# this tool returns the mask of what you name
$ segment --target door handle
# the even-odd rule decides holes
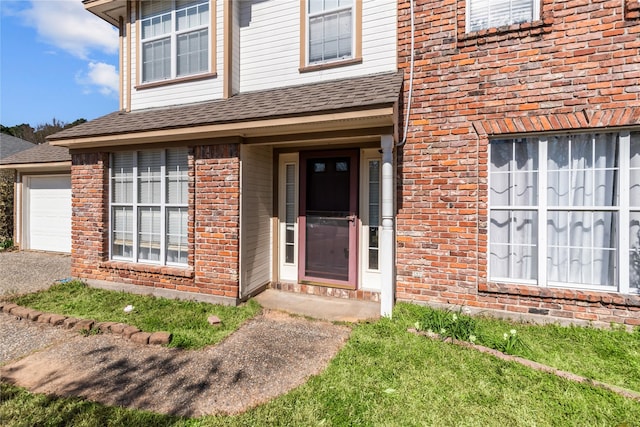
[[[348,215],[350,216],[346,216],[345,219],[346,219],[352,223],[355,223],[356,219],[356,215]]]

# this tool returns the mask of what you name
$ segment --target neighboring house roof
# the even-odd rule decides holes
[[[17,153],[28,149],[34,147],[35,144],[13,136],[6,134],[0,133],[0,160],[4,159]]]
[[[127,134],[140,132],[239,122],[246,122],[254,120],[301,116],[327,112],[371,109],[381,106],[393,105],[398,99],[403,80],[402,72],[388,73],[259,91],[242,93],[230,98],[201,103],[181,105],[128,112],[118,111],[96,119],[62,131],[48,137],[49,141],[60,141],[68,139]]]
[[[29,164],[40,163],[63,162],[70,162],[71,158],[68,148],[64,147],[52,146],[48,143],[45,143],[36,145],[26,150],[14,154],[1,160],[0,161],[1,165]]]

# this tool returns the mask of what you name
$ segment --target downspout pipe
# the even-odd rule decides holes
[[[394,278],[395,266],[394,212],[393,171],[393,155],[394,141],[392,135],[384,135],[381,137],[382,159],[382,204],[381,208],[382,218],[382,223],[380,240],[381,278],[381,300],[380,302],[381,316],[391,318],[395,299],[395,282]]]

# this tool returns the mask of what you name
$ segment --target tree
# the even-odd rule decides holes
[[[46,137],[60,131],[86,122],[87,120],[83,118],[78,119],[71,123],[66,123],[53,118],[51,123],[38,124],[35,128],[30,125],[25,123],[9,127],[0,125],[0,132],[31,142],[38,144],[44,143],[46,141]]]

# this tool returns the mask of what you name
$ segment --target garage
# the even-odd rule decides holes
[[[71,157],[68,148],[53,146],[47,143],[43,143],[0,160],[0,170],[6,169],[14,171],[15,177],[13,232],[13,244],[22,250],[35,250],[67,253],[71,253]]]
[[[28,241],[27,247],[31,250],[37,250],[57,252],[71,252],[71,184],[70,175],[48,175],[46,176],[25,176],[26,193],[25,202],[25,236]]]

